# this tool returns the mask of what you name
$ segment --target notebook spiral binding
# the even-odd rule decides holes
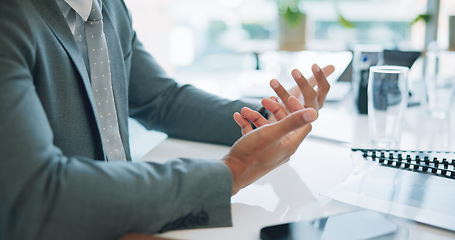
[[[376,161],[382,165],[392,167],[413,171],[432,174],[443,177],[455,179],[455,152],[431,151],[396,150],[384,149],[373,149],[351,148],[352,152],[361,152],[364,159],[370,158],[372,161]]]

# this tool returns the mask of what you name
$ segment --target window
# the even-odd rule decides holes
[[[134,24],[140,38],[153,55],[163,64],[168,71],[177,75],[192,76],[196,74],[225,71],[255,69],[255,56],[250,52],[276,48],[278,14],[274,0],[126,0],[133,15]],[[308,20],[307,29],[307,49],[336,50],[348,49],[351,44],[358,41],[367,42],[379,42],[390,48],[422,49],[424,45],[425,24],[421,22],[411,25],[410,22],[418,15],[426,12],[427,0],[302,0],[300,7],[307,13]],[[455,15],[455,0],[441,0],[439,39],[442,45],[447,45],[448,33],[447,15]],[[355,24],[355,28],[346,28],[339,23],[336,7],[337,2],[339,11],[344,17]]]

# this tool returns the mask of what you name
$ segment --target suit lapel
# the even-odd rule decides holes
[[[56,2],[47,0],[37,0],[32,2],[34,3],[35,7],[47,24],[53,33],[64,48],[67,53],[74,64],[81,77],[82,80],[93,111],[95,106],[94,103],[95,103],[91,87],[90,81],[84,60],[79,52],[78,47],[73,35],[70,30]]]
[[[111,64],[112,85],[118,117],[121,137],[127,154],[127,159],[130,159],[128,136],[128,102],[127,95],[128,83],[123,58],[123,54],[119,38],[111,20],[108,10],[103,6],[104,29],[106,36]],[[96,116],[95,111],[95,102],[87,69],[84,60],[80,53],[76,42],[55,0],[37,0],[31,1],[48,25],[71,59],[80,75],[92,108],[93,115]],[[100,131],[98,121],[96,122],[99,131]]]

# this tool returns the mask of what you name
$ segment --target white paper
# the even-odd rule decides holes
[[[355,170],[347,177],[345,181],[331,189],[321,194],[322,195],[343,202],[357,206],[405,218],[450,230],[455,232],[455,180],[438,176],[428,173],[413,172],[411,171],[384,166],[368,160],[361,160]]]

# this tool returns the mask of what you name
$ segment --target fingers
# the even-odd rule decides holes
[[[322,72],[324,73],[325,78],[332,74],[334,72],[335,68],[333,65],[328,65],[322,68]],[[312,87],[315,87],[318,83],[316,77],[317,74],[314,75],[308,79],[308,81]],[[313,68],[315,64],[314,64],[312,68],[313,71]],[[314,71],[313,72],[314,74]]]
[[[304,109],[304,108],[300,102],[296,97],[292,96],[288,99],[288,103],[291,111],[293,112],[298,111]]]
[[[327,80],[326,76],[330,75],[334,70],[333,64],[326,67],[327,73],[329,74],[325,74],[323,70],[322,71],[318,65],[314,64],[312,67],[313,74],[315,81],[316,79],[317,86],[317,90],[316,90],[318,97],[317,102],[318,100],[319,107],[322,107],[325,101],[327,95],[330,88],[330,85]]]
[[[288,133],[316,120],[317,116],[317,112],[313,109],[311,108],[307,108],[309,109],[304,109],[291,114],[286,118],[272,125],[277,125],[270,133],[271,136],[272,134],[275,138],[279,138],[282,137]]]
[[[276,79],[272,79],[270,82],[270,85],[277,95],[283,102],[286,107],[287,108],[289,109],[287,100],[290,96],[290,95],[287,91]]]
[[[288,101],[292,112],[295,112],[304,109],[299,100],[293,96],[291,96]],[[304,127],[295,132],[299,136],[296,138],[301,139],[299,142],[296,142],[297,145],[300,145],[301,141],[307,136],[310,131],[311,131],[312,127],[311,125],[308,125]],[[318,114],[317,110],[316,113],[316,119],[318,115]]]
[[[253,130],[253,129],[249,121],[240,114],[241,113],[236,112],[233,116],[234,119],[241,129],[242,135],[244,135]]]
[[[317,102],[317,94],[313,87],[312,87],[306,79],[301,73],[298,69],[294,69],[291,73],[299,88],[301,93],[302,93],[303,99],[304,107],[311,107],[317,109],[318,109]],[[288,102],[288,107],[290,110],[289,104]],[[314,64],[313,67],[315,66]]]
[[[314,121],[317,117],[317,111],[311,108],[306,109],[302,110],[292,113],[285,118],[273,124],[270,124],[258,130],[255,136],[259,138],[262,144],[255,146],[261,149],[250,149],[253,151],[260,150],[267,146],[269,146],[278,141],[285,136],[291,132],[304,126]],[[309,131],[308,129],[304,131],[297,131],[302,134],[299,134],[299,139],[292,140],[300,143],[306,135]]]
[[[323,107],[326,98],[330,87],[326,77],[333,73],[335,69],[333,65],[329,65],[321,69],[317,64],[313,64],[312,67],[313,76],[307,80],[302,75],[300,71],[296,69],[292,70],[292,75],[297,83],[297,87],[292,88],[290,91],[293,96],[299,96],[300,100],[304,102],[304,107],[309,107],[314,108],[318,110]],[[286,102],[286,106],[289,110],[289,98]]]
[[[297,84],[296,88],[291,89],[292,95],[296,96],[300,95],[303,99],[304,107],[309,107],[319,109],[323,106],[328,92],[330,88],[330,84],[328,82],[326,77],[333,73],[335,69],[333,65],[329,65],[321,69],[317,64],[313,64],[312,68],[313,76],[308,80],[304,77],[298,69],[294,69],[291,73]],[[271,79],[270,85],[277,95],[282,101],[286,109],[285,110],[289,112],[290,108],[288,100],[291,95],[276,79]],[[315,91],[315,86],[318,88]]]
[[[234,113],[233,117],[234,119],[241,129],[242,135],[244,135],[253,130],[253,128],[250,123],[250,120],[256,127],[260,127],[269,123],[269,121],[264,118],[261,114],[256,111],[253,110],[245,107],[241,110],[241,114],[237,112],[235,113]]]
[[[245,107],[243,109],[242,107],[241,113],[243,116],[245,118],[253,123],[256,127],[260,127],[269,123],[260,113],[249,108]]]
[[[255,181],[287,160],[295,151],[300,144],[311,129],[311,122],[315,120],[317,116],[316,110],[312,109],[304,109],[293,113],[278,122],[261,127],[239,139],[232,147],[228,155],[223,158],[224,163],[228,166],[232,173],[233,185],[232,195],[236,194],[239,190]],[[233,116],[239,124],[247,131],[251,131],[248,126],[248,120],[238,113]]]
[[[271,97],[270,99],[268,98],[264,98],[261,102],[261,103],[263,106],[265,108],[279,121],[284,118],[288,115],[286,111],[287,110],[284,110],[282,106],[275,97]]]

